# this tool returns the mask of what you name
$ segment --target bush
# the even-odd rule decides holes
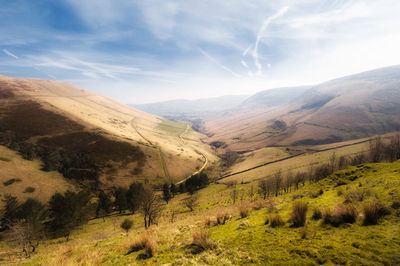
[[[363,209],[364,219],[363,224],[366,225],[374,225],[378,223],[379,218],[386,215],[390,213],[389,209],[385,206],[379,201],[375,200],[371,202],[364,205]]]
[[[322,218],[322,212],[320,208],[315,208],[314,207],[313,212],[311,219],[316,220],[318,220]]]
[[[3,182],[4,187],[5,186],[8,186],[16,182],[21,182],[21,179],[17,178],[11,178],[13,179],[9,179],[8,181]]]
[[[34,189],[36,188],[32,187],[29,186],[25,188],[24,193],[32,193],[36,190]]]
[[[224,213],[219,213],[217,216],[217,224],[222,225],[220,224],[225,224],[226,221],[230,220],[230,215],[226,212],[222,212]]]
[[[293,224],[294,227],[299,227],[304,226],[304,225],[306,221],[306,216],[308,208],[308,207],[307,203],[300,201],[298,201],[294,203],[291,216],[291,220]]]
[[[197,231],[192,234],[193,240],[191,244],[192,252],[193,254],[197,254],[209,249],[212,249],[214,246],[211,240],[210,239],[210,233],[206,230],[199,230],[201,231]]]
[[[269,219],[270,227],[274,228],[276,227],[283,226],[284,224],[284,222],[279,214],[275,214],[271,215]]]
[[[249,207],[245,206],[241,206],[237,209],[239,209],[239,213],[242,219],[243,218],[244,218],[248,216],[250,211]]]
[[[127,218],[125,219],[124,219],[120,226],[121,228],[125,230],[128,235],[130,229],[131,229],[133,225],[133,221]]]
[[[154,240],[148,235],[144,235],[139,238],[136,238],[131,245],[128,254],[144,249],[145,253],[143,254],[142,258],[150,258],[156,255],[156,244]]]

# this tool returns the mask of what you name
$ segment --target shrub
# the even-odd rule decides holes
[[[211,240],[210,239],[210,233],[206,230],[200,230],[202,231],[197,231],[193,233],[192,238],[193,236],[193,240],[191,244],[192,252],[193,254],[197,254],[209,249],[212,249],[214,246]]]
[[[274,214],[272,215],[271,215],[269,219],[270,227],[274,228],[277,227],[284,225],[284,222],[279,214]]]
[[[32,187],[29,186],[25,188],[24,193],[32,193],[36,190],[34,189],[36,188]]]
[[[145,252],[143,258],[150,258],[156,255],[156,244],[154,240],[148,235],[143,235],[139,238],[136,238],[132,244],[131,245],[128,254],[144,249]]]
[[[128,235],[130,229],[131,229],[133,225],[133,221],[127,218],[125,219],[124,219],[120,226],[121,228],[125,230]]]
[[[249,207],[245,206],[241,206],[237,209],[239,209],[239,213],[242,219],[243,218],[244,218],[248,216],[250,211]]]
[[[304,225],[306,221],[306,216],[308,208],[308,207],[307,203],[300,201],[298,201],[294,203],[291,216],[291,220],[293,224],[294,227],[299,227],[304,226]]]
[[[11,178],[13,179],[9,179],[8,181],[3,182],[4,187],[5,186],[8,186],[16,182],[20,182],[22,180],[18,178]]]
[[[317,208],[317,207],[313,209],[313,213],[311,219],[316,220],[318,220],[322,218],[322,213],[321,208]]]
[[[219,213],[217,216],[217,224],[222,225],[220,224],[225,224],[226,221],[230,220],[230,215],[226,212],[222,212],[224,213]]]
[[[263,206],[262,202],[258,202],[260,201],[256,202],[252,205],[253,210],[259,210],[263,208]]]
[[[373,201],[364,205],[363,209],[364,219],[363,224],[366,225],[374,225],[378,223],[378,219],[383,216],[389,214],[390,212],[387,207],[383,205],[380,201],[376,200]]]

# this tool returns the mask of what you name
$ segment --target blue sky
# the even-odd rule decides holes
[[[313,84],[345,75],[390,65],[400,64],[400,0],[369,1],[337,0],[322,1],[312,0],[229,0],[170,0],[83,0],[0,0],[0,74],[9,76],[64,80],[127,103],[142,103],[181,98],[193,99],[231,94],[248,94],[273,87]]]

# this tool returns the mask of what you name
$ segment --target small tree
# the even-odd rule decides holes
[[[138,210],[140,203],[140,196],[143,190],[143,184],[138,182],[135,182],[131,184],[128,190],[126,195],[127,201],[127,205],[129,210],[133,212],[131,213],[135,213],[136,210]]]
[[[129,231],[132,227],[133,225],[133,221],[127,218],[125,219],[124,219],[120,226],[122,229],[126,231],[126,232],[128,236]]]
[[[96,211],[96,217],[102,216],[103,217],[103,221],[105,221],[105,216],[110,213],[111,213],[112,209],[112,202],[110,198],[107,194],[102,191],[101,191],[99,195],[99,198]]]
[[[264,200],[265,200],[268,193],[268,181],[265,179],[261,180],[260,180],[258,184],[259,190],[259,194],[261,194],[262,195]]]
[[[169,201],[172,197],[168,183],[165,183],[163,186],[163,199],[166,201],[167,205]]]
[[[184,201],[185,206],[189,208],[191,212],[192,212],[195,207],[198,206],[198,198],[195,196],[192,195]]]
[[[7,193],[2,201],[4,206],[4,207],[2,211],[1,226],[4,229],[8,229],[10,224],[11,224],[17,221],[18,219],[19,204],[17,198],[8,194]]]
[[[117,208],[120,214],[122,213],[122,211],[126,210],[128,206],[126,194],[127,194],[127,190],[121,187],[118,187],[115,191],[115,199],[114,204]]]
[[[170,191],[173,197],[174,196],[178,193],[176,192],[178,192],[176,187],[174,183],[172,183],[170,187]]]

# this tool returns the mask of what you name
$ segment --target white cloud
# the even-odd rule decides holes
[[[6,49],[1,50],[6,54],[16,59],[19,59],[19,57],[14,54]]]

